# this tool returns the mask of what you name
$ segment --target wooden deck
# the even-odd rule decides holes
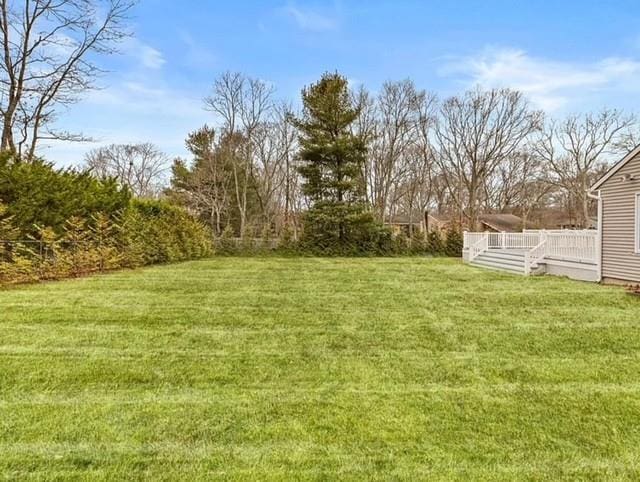
[[[600,280],[600,272],[598,262],[599,252],[597,231],[528,231],[521,233],[465,233],[463,256],[465,262],[486,268],[500,270],[523,275],[538,275],[545,274],[568,277],[579,280],[596,282]]]

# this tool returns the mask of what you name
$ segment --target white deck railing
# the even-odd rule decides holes
[[[547,235],[546,257],[563,260],[575,261],[585,263],[597,263],[597,249],[598,237],[596,231],[583,231],[572,234],[562,233],[552,233]]]
[[[597,231],[593,230],[527,230],[520,233],[464,232],[464,249],[469,251],[470,261],[486,251],[496,249],[524,251],[529,254],[530,265],[546,258],[584,263],[597,264],[598,248],[597,250],[598,236]]]
[[[515,233],[502,232],[498,233],[489,233],[489,249],[516,249],[523,250],[530,249],[539,244],[541,240],[541,236],[539,232],[529,232]]]

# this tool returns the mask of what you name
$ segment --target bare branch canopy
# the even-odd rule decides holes
[[[46,139],[83,140],[83,135],[57,131],[54,124],[59,110],[77,101],[81,94],[94,87],[96,78],[103,72],[94,59],[99,56],[116,53],[118,43],[128,35],[126,25],[134,0],[0,0],[0,39],[2,52],[0,62],[0,116],[2,123],[0,150],[11,150],[28,159],[34,157],[39,141]]]

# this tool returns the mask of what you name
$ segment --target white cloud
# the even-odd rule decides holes
[[[321,32],[338,29],[339,24],[339,20],[337,15],[331,15],[309,8],[303,8],[298,6],[293,3],[290,3],[282,9],[284,13],[292,19],[300,29],[313,32]]]
[[[440,75],[460,77],[468,86],[479,85],[486,88],[497,87],[507,87],[519,90],[526,94],[538,107],[548,111],[555,111],[579,102],[587,96],[613,89],[637,89],[640,79],[640,62],[633,59],[616,58],[612,57],[589,63],[565,62],[529,56],[524,50],[504,48],[506,49],[486,49],[476,56],[460,58],[449,61],[440,71]]]
[[[115,109],[123,113],[145,114],[151,116],[173,116],[189,118],[197,115],[203,112],[202,102],[200,98],[178,90],[161,86],[149,85],[137,80],[122,80],[115,85],[107,89],[91,91],[85,99],[86,104],[104,108]]]
[[[148,69],[157,70],[161,68],[166,62],[166,60],[161,52],[155,48],[148,45],[135,38],[131,38],[123,44],[123,50],[126,54],[136,59],[144,67]]]

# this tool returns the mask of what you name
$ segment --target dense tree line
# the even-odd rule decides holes
[[[346,129],[363,147],[357,178],[365,202],[377,222],[392,223],[398,218],[409,219],[410,231],[423,220],[425,211],[440,214],[460,228],[475,229],[482,213],[513,213],[522,217],[526,227],[543,223],[549,212],[571,220],[573,225],[587,227],[595,208],[585,191],[613,160],[635,146],[635,117],[607,108],[596,114],[573,115],[558,121],[533,108],[523,94],[509,89],[473,90],[441,100],[409,81],[386,82],[375,96],[364,88],[347,91],[353,118]],[[307,133],[299,120],[308,109],[304,102],[308,89],[303,92],[303,113],[295,112],[290,105],[274,101],[274,91],[263,82],[236,73],[225,73],[217,80],[205,106],[222,120],[215,128],[206,126],[190,134],[186,144],[193,158],[174,161],[168,195],[205,220],[218,237],[227,227],[238,237],[280,236],[284,231],[298,239],[304,215],[319,202],[303,184]]]
[[[442,100],[407,80],[386,82],[375,95],[363,87],[353,90],[341,74],[328,74],[303,90],[301,110],[276,99],[274,89],[265,82],[236,73],[226,73],[217,78],[204,104],[217,121],[214,126],[205,125],[189,134],[185,142],[191,158],[171,161],[153,144],[113,145],[99,148],[87,153],[85,171],[57,171],[32,155],[20,156],[8,143],[0,185],[0,199],[6,205],[4,216],[25,235],[36,236],[40,227],[48,227],[58,236],[63,236],[69,220],[77,216],[90,226],[93,214],[124,212],[133,198],[160,199],[181,206],[208,226],[209,235],[222,239],[282,239],[285,246],[291,239],[301,248],[325,254],[354,254],[424,252],[439,254],[456,245],[461,229],[476,229],[482,212],[507,212],[520,215],[528,227],[553,212],[564,214],[574,225],[587,227],[595,206],[585,191],[613,159],[633,148],[638,137],[634,117],[612,109],[554,120],[533,108],[521,93],[509,89],[471,90]],[[414,233],[427,211],[450,219],[448,231],[429,241],[429,233]],[[410,230],[394,238],[383,225],[392,223],[401,218]]]
[[[51,164],[39,159],[33,159],[27,162],[9,153],[0,154],[0,202],[5,205],[6,215],[11,217],[13,226],[18,229],[21,239],[35,235],[39,227],[48,227],[59,236],[63,232],[66,221],[73,217],[88,219],[94,214],[100,212],[111,216],[127,207],[131,199],[131,194],[114,179],[99,180],[87,172],[70,169],[57,169]]]

